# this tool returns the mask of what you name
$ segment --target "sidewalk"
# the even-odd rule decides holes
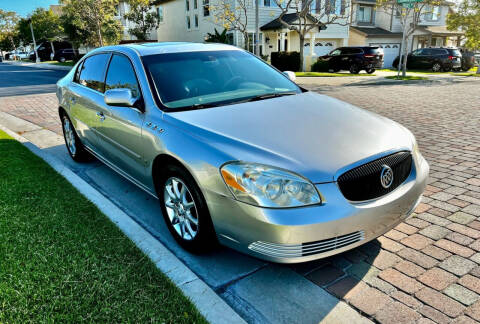
[[[23,62],[19,61],[10,61],[4,60],[2,63],[13,65],[29,67],[33,67],[42,69],[57,70],[66,71],[70,71],[73,66],[65,66],[46,63]]]

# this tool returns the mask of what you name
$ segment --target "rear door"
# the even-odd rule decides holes
[[[109,106],[103,100],[97,107],[98,112],[101,116],[97,131],[104,156],[113,164],[127,174],[137,180],[143,183],[145,172],[145,166],[143,163],[143,147],[141,144],[141,139],[144,116],[141,105],[137,108],[131,107]],[[105,89],[126,88],[131,90],[138,103],[142,102],[142,97],[140,87],[132,64],[127,56],[115,53],[112,57],[107,72],[105,82]]]
[[[98,138],[96,134],[96,130],[99,124],[99,116],[97,115],[98,109],[98,105],[102,103],[104,99],[103,94],[105,86],[104,81],[105,73],[110,54],[102,53],[90,56],[84,60],[76,72],[77,73],[70,88],[69,100],[70,104],[70,116],[77,132],[83,143],[99,154],[99,145]]]

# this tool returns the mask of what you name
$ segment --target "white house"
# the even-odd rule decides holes
[[[163,14],[163,22],[158,29],[157,34],[158,41],[180,41],[203,42],[208,33],[213,33],[215,28],[221,33],[223,27],[214,23],[214,18],[211,8],[215,7],[215,0],[162,0],[157,6]],[[273,0],[260,0],[259,15],[259,24],[260,28],[259,41],[260,54],[268,56],[273,52],[282,51],[299,51],[300,41],[297,33],[284,27],[277,19],[281,11]],[[347,25],[329,25],[326,30],[319,31],[318,28],[309,33],[305,42],[304,55],[308,57],[311,63],[311,57],[325,54],[336,47],[347,45],[349,36],[349,29]],[[250,50],[253,50],[255,34],[255,9],[254,0],[248,0],[247,13],[247,26],[250,36]],[[227,33],[230,35],[232,44],[243,47],[243,37],[239,31],[234,31]],[[340,0],[332,0],[332,10],[341,14],[345,2]],[[284,20],[294,22],[297,18],[294,13],[284,15]],[[235,0],[232,0],[232,7],[236,7]],[[316,16],[314,8],[311,14]]]
[[[350,35],[348,44],[352,46],[357,45],[381,46],[384,51],[384,67],[391,67],[393,61],[399,54],[402,38],[402,34],[403,28],[398,14],[392,11],[388,12],[383,8],[375,8],[376,0],[353,0],[352,9]],[[459,42],[462,32],[454,31],[448,31],[446,27],[446,19],[447,15],[451,10],[452,3],[448,2],[444,2],[439,6],[432,8],[425,8],[425,12],[422,16],[417,29],[409,39],[409,51],[419,48],[428,47],[442,47],[459,46]]]
[[[122,24],[123,30],[122,40],[135,40],[135,37],[129,33],[129,29],[135,27],[135,23],[124,18],[124,15],[130,11],[130,5],[125,1],[120,1],[115,7],[116,14],[115,17]],[[151,40],[157,40],[157,33],[154,29],[149,32],[148,39]],[[154,10],[159,10],[157,9],[151,9]]]

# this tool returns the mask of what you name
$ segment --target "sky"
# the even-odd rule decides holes
[[[58,0],[0,0],[0,9],[7,11],[15,11],[19,16],[25,17],[32,12],[35,8],[41,7],[48,8],[52,4],[58,4]]]

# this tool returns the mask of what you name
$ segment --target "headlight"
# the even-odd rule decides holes
[[[307,180],[293,173],[259,164],[238,162],[233,162],[225,165],[220,169],[222,177],[236,199],[240,201],[262,207],[271,207],[278,208],[303,206],[317,204],[321,203],[321,199],[314,185]]]

